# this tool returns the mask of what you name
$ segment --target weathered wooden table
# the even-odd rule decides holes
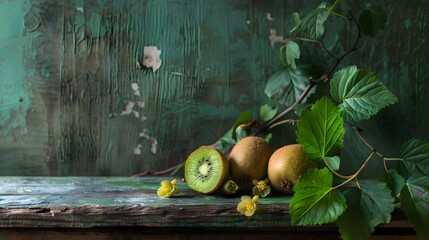
[[[203,195],[190,190],[185,183],[179,181],[178,186],[181,192],[172,198],[164,199],[157,196],[156,191],[161,180],[169,178],[162,177],[128,178],[64,177],[0,177],[0,240],[23,239],[67,240],[72,239],[166,239],[183,239],[187,238],[198,239],[216,238],[223,239],[310,239],[338,239],[336,225],[316,227],[290,227],[289,207],[290,197],[273,194],[260,200],[261,211],[249,218],[239,214],[236,209],[241,196],[229,197],[218,195]],[[384,239],[383,235],[390,235],[388,239],[416,239],[413,231],[401,213],[394,213],[391,224],[378,226],[373,239]]]

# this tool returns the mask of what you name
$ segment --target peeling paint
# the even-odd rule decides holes
[[[133,91],[133,94],[136,96],[140,96],[140,92],[139,87],[137,83],[133,83],[132,82],[131,87]]]
[[[133,112],[134,105],[135,107],[135,102],[131,101],[128,101],[128,102],[125,107],[125,110],[120,114],[123,115],[128,115],[135,112],[134,110]],[[138,117],[137,115],[136,117]]]
[[[277,35],[277,33],[276,29],[270,29],[270,36],[269,34],[268,38],[270,42],[271,47],[274,47],[275,43],[278,42],[285,43],[286,41],[283,36],[281,36]]]
[[[134,152],[134,154],[137,155],[141,155],[141,150],[142,146],[143,145],[139,144],[135,147]]]
[[[157,71],[160,67],[162,63],[162,61],[160,57],[161,53],[161,51],[155,46],[145,46],[144,49],[144,55],[142,61],[142,65],[147,68],[152,68],[153,72]]]
[[[1,31],[0,38],[0,117],[0,136],[5,137],[10,137],[15,140],[20,139],[27,133],[27,114],[31,107],[32,103],[31,99],[32,95],[31,85],[28,80],[34,72],[26,68],[24,58],[32,59],[32,47],[31,42],[39,35],[35,31],[40,24],[40,16],[36,10],[32,9],[28,0],[11,1],[1,2],[0,15],[0,27]]]
[[[148,129],[144,129],[143,132],[141,132],[139,136],[147,140],[151,143],[151,151],[154,155],[155,153],[156,155],[158,142],[157,139],[154,137],[149,135],[149,131]]]
[[[266,13],[266,19],[269,21],[274,21],[274,19],[271,15],[271,13]]]

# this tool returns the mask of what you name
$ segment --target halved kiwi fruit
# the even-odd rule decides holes
[[[215,148],[210,146],[201,146],[189,155],[185,163],[184,177],[186,182],[190,188],[198,192],[205,194],[211,193],[215,191],[223,184],[226,179],[228,175],[229,169],[228,162],[226,158],[222,152]]]

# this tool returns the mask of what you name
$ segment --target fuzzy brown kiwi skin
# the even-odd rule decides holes
[[[202,149],[207,148],[212,149],[219,153],[220,157],[221,156],[223,168],[224,170],[220,180],[214,188],[210,191],[205,192],[201,192],[201,193],[206,194],[210,194],[214,192],[222,186],[222,185],[227,179],[229,172],[229,167],[228,160],[224,154],[223,152],[212,146],[200,146],[199,148],[194,151],[194,152],[199,151]],[[191,162],[187,161],[185,163],[185,172],[190,163]],[[185,181],[186,182],[188,182],[186,178],[186,174],[184,175]]]
[[[267,176],[268,160],[273,152],[268,142],[266,142],[263,138],[251,136],[241,139],[233,148],[229,156],[229,162],[230,176],[233,181],[239,186],[239,190],[249,190],[253,188],[252,180],[264,180]]]
[[[315,168],[319,165],[316,162],[308,161],[306,155],[302,146],[298,144],[290,144],[292,145],[287,145],[275,151],[270,158],[268,165],[268,177],[270,181],[271,186],[277,191],[281,193],[288,194],[292,194],[294,185],[298,182],[300,176],[304,173],[310,168]]]

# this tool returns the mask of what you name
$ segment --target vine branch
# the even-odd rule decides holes
[[[364,168],[372,157],[373,157],[376,152],[377,151],[373,150],[369,157],[368,157],[362,165],[356,172],[356,173],[351,176],[350,178],[338,185],[332,188],[333,189],[337,189],[351,181],[356,178],[359,174]]]
[[[354,176],[352,175],[343,175],[334,170],[324,158],[323,160],[325,164],[329,169],[332,172],[337,176],[344,179],[348,179]]]
[[[292,112],[295,106],[303,101],[313,87],[319,83],[328,81],[330,77],[338,66],[346,56],[350,55],[350,54],[358,49],[357,46],[359,41],[361,37],[361,29],[353,14],[349,11],[350,16],[350,20],[356,25],[357,29],[357,36],[352,46],[344,53],[339,57],[335,57],[336,61],[332,64],[331,68],[316,80],[310,80],[309,84],[306,87],[303,92],[297,100],[289,107],[272,119],[266,123],[258,133],[266,130],[277,121],[281,119],[287,115]],[[312,41],[318,43],[323,47],[323,43],[317,40]],[[302,40],[304,38],[298,38]],[[330,51],[327,52],[330,54]]]

